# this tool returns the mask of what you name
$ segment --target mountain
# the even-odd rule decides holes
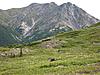
[[[67,32],[58,34],[58,35],[53,36],[46,39],[41,40],[34,42],[31,43],[26,45],[21,45],[23,46],[22,53],[23,53],[22,57],[19,57],[19,51],[22,47],[21,48],[17,45],[16,44],[17,48],[15,46],[8,48],[0,47],[0,75],[100,75],[100,23],[98,23],[85,29],[83,29]]]
[[[0,41],[0,45],[10,44],[15,43],[29,42],[42,39],[56,34],[60,32],[64,32],[74,30],[76,30],[87,27],[98,22],[100,22],[100,20],[99,20],[94,17],[90,15],[86,12],[80,8],[73,4],[69,2],[67,3],[65,3],[59,6],[53,2],[49,3],[42,4],[34,3],[26,7],[20,8],[16,8],[5,10],[0,10]]]
[[[55,49],[66,48],[64,49],[71,48],[75,48],[73,47],[79,48],[92,48],[98,50],[100,49],[99,45],[100,47],[100,32],[99,34],[100,30],[100,22],[95,24],[94,25],[84,29],[81,29],[73,31],[66,32],[60,33],[54,36],[46,38],[46,39],[39,40],[26,45],[27,46],[31,46],[29,47],[33,46],[32,47],[40,48],[53,49],[51,48]],[[82,50],[84,49],[80,49]]]

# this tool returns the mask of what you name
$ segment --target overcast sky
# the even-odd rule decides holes
[[[64,3],[70,2],[77,5],[78,6],[90,14],[99,19],[100,19],[100,0],[0,0],[0,9],[5,9],[3,10],[13,8],[18,8],[27,6],[32,3],[45,3],[54,2],[58,4],[59,5],[63,4]]]

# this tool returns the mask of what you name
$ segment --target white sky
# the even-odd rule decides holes
[[[45,3],[54,2],[58,4],[59,5],[65,3],[70,2],[77,5],[78,6],[90,14],[99,19],[100,19],[100,0],[0,0],[0,9],[5,9],[3,10],[13,8],[18,8],[27,6],[32,3]]]

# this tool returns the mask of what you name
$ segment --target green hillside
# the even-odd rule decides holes
[[[17,36],[15,32],[10,28],[6,26],[0,25],[0,46],[2,46],[12,44],[16,42],[16,44],[18,40],[15,38],[13,37],[16,36]]]
[[[23,56],[21,57],[19,57],[19,55],[4,57],[1,56],[0,59],[0,75],[100,75],[100,23],[98,23],[94,25],[85,29],[82,29],[77,31],[73,31],[65,33],[61,33],[55,36],[45,39],[41,40],[31,43],[23,45],[18,45],[10,46],[6,48],[0,48],[0,53],[8,52],[13,49],[17,50],[23,48]],[[16,52],[12,52],[13,55]]]

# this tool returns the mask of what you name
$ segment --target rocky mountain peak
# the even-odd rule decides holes
[[[86,12],[80,8],[73,4],[69,2],[67,3],[65,3],[59,6],[56,3],[52,2],[51,3],[47,3],[43,4],[33,3],[30,5],[26,7],[18,9],[14,8],[16,9],[11,9],[4,11],[5,10],[0,10],[0,28],[2,28],[2,33],[6,33],[8,31],[4,31],[4,28],[1,27],[1,25],[5,26],[9,29],[11,29],[11,34],[9,30],[9,33],[10,35],[8,36],[12,36],[15,38],[8,38],[6,39],[8,42],[8,43],[11,41],[8,41],[9,40],[13,39],[19,41],[16,39],[18,39],[22,36],[25,38],[23,39],[19,39],[24,41],[27,42],[37,40],[51,36],[56,34],[60,32],[64,32],[68,31],[75,30],[87,27],[88,26],[94,24],[98,22],[100,22],[100,20],[97,19]],[[0,35],[1,40],[5,40],[5,39],[1,38],[1,36]],[[15,41],[14,42],[15,44]]]
[[[54,2],[51,2],[50,5],[54,5],[56,6],[58,5]]]
[[[69,2],[65,3],[64,3],[60,5],[62,7],[66,7],[74,5],[73,4]]]

